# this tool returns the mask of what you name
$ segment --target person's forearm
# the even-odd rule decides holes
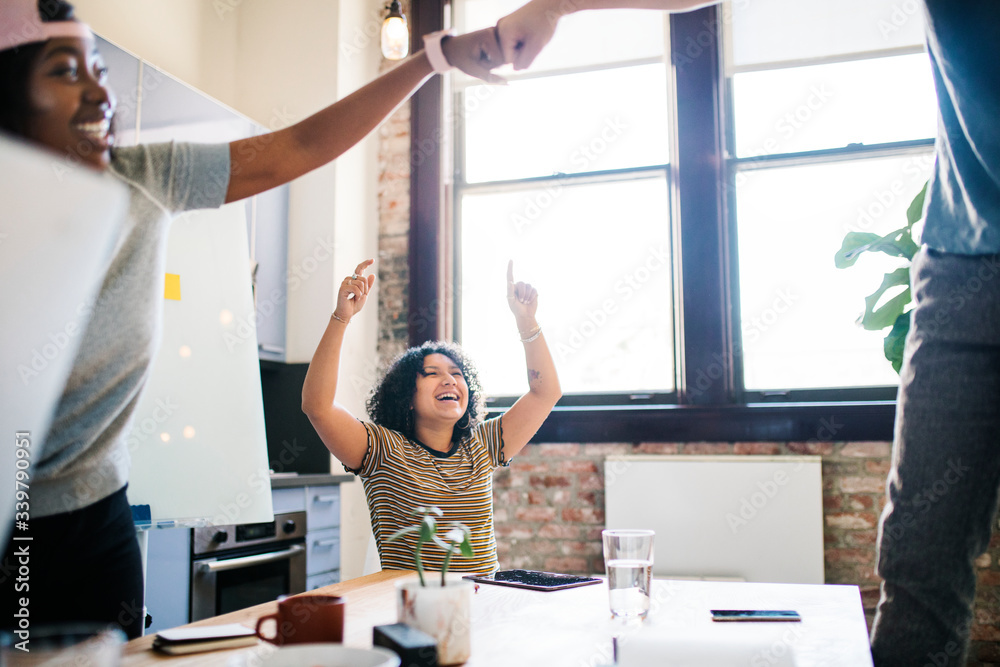
[[[288,182],[335,159],[364,138],[385,119],[434,73],[424,51],[419,51],[390,71],[342,99],[298,123],[268,135],[235,142],[231,146],[231,177],[226,202],[235,201]]]
[[[529,384],[529,392],[545,399],[553,405],[557,402],[562,395],[561,389],[553,358],[542,333],[534,317],[517,319],[517,327],[525,352],[526,368]]]
[[[309,366],[302,390],[302,410],[308,415],[327,410],[333,405],[336,394],[341,352],[347,325],[332,316]]]
[[[422,50],[393,69],[334,104],[289,128],[296,141],[311,157],[311,161],[303,166],[303,173],[331,161],[360,141],[381,123],[433,74],[433,69]]]
[[[700,7],[717,4],[717,1],[697,0],[533,0],[543,6],[545,10],[561,16],[570,14],[578,11],[604,9],[643,9],[673,11],[684,11]]]

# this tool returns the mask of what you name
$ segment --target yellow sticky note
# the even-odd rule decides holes
[[[169,274],[168,272],[165,276],[165,291],[164,295],[165,299],[181,301],[181,297],[180,276],[177,274]]]

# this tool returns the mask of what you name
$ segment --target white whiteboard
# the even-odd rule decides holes
[[[754,582],[823,584],[824,572],[821,457],[810,456],[639,456],[606,458],[605,466],[606,527],[653,529],[656,533],[653,572],[658,576],[731,578]]]
[[[128,495],[131,505],[149,505],[152,526],[212,523],[218,525],[272,521],[271,497],[244,206],[240,202],[214,210],[185,213],[173,221],[169,236],[166,273],[179,276],[180,300],[165,299],[162,342],[127,439],[132,458]]]

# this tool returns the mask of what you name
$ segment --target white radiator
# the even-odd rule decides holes
[[[760,582],[824,584],[824,568],[821,457],[813,456],[634,456],[630,457],[608,457],[605,463],[606,528],[652,528],[656,533],[653,571],[656,576],[731,579]]]

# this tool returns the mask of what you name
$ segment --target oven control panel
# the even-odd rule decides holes
[[[226,551],[292,540],[306,537],[307,516],[304,511],[275,514],[273,521],[260,523],[202,527],[194,529],[193,542],[192,546],[195,557]]]

